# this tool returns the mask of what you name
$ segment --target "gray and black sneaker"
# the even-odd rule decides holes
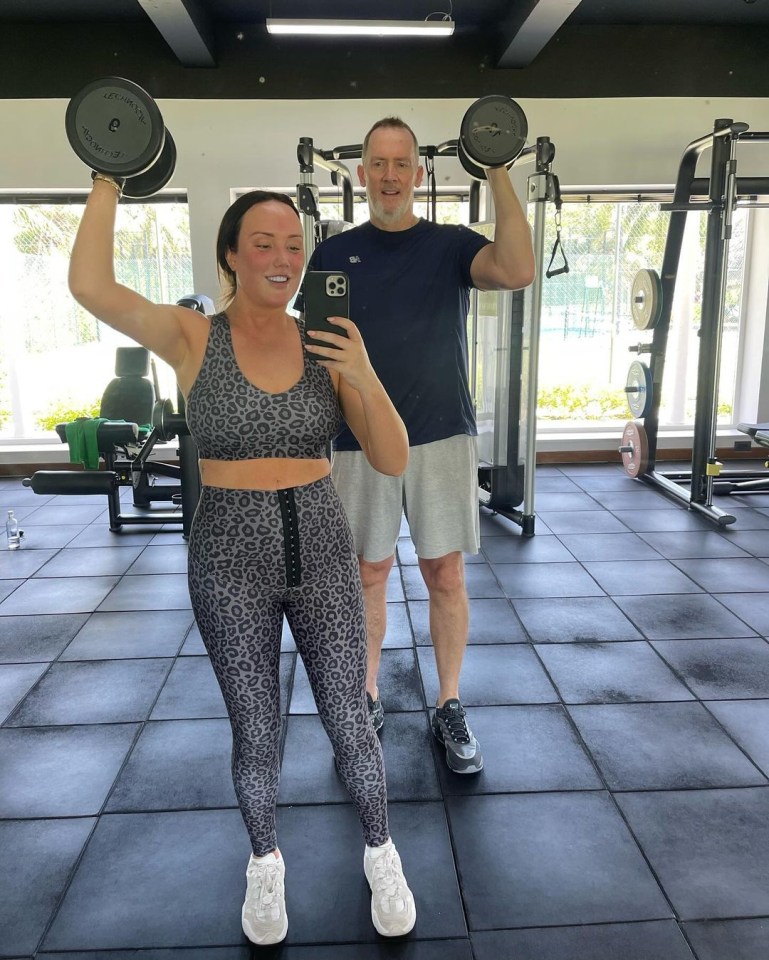
[[[380,697],[374,700],[370,694],[366,691],[366,696],[368,707],[369,715],[374,731],[379,732],[383,726],[384,722],[384,710]]]
[[[445,746],[447,766],[454,772],[461,774],[473,774],[481,771],[483,767],[483,759],[479,743],[472,733],[467,723],[465,711],[458,699],[450,698],[440,707],[436,708],[431,725],[432,732],[438,741]]]

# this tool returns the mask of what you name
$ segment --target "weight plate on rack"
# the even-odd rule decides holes
[[[645,429],[642,424],[631,421],[626,424],[623,432],[621,446],[619,447],[625,471],[631,478],[635,478],[640,474],[645,473],[648,466],[648,439]]]
[[[654,269],[641,269],[637,273],[633,281],[631,293],[631,313],[636,327],[641,330],[653,329],[659,320],[662,309],[662,285],[660,275]]]
[[[75,153],[91,168],[113,176],[130,177],[140,174],[154,163],[159,156],[164,145],[165,129],[159,109],[147,92],[131,81],[122,78],[109,77],[90,82],[74,96],[68,105],[65,117],[66,134]]]
[[[625,390],[630,411],[634,417],[641,419],[647,416],[650,410],[652,401],[652,378],[650,369],[644,362],[636,360],[632,362],[629,369]]]
[[[461,122],[459,142],[470,160],[484,167],[505,166],[515,160],[525,147],[528,130],[527,119],[521,107],[511,98],[500,95],[491,95],[479,99],[468,108]]]

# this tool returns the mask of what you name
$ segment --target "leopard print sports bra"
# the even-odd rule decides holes
[[[208,341],[202,365],[189,393],[186,406],[186,421],[201,459],[232,461],[261,458],[321,459],[327,456],[327,446],[340,430],[341,412],[329,372],[305,355],[303,375],[290,389],[280,393],[266,392],[252,384],[241,371],[235,358],[230,326],[225,313],[212,316]],[[301,320],[296,321],[304,345],[304,327]]]

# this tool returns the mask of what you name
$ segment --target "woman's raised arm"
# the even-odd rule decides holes
[[[76,300],[98,319],[131,338],[167,362],[177,371],[183,366],[188,353],[190,324],[200,324],[204,318],[194,311],[179,306],[155,304],[136,292],[116,281],[114,267],[114,239],[116,211],[120,195],[119,183],[100,176],[95,179],[72,249],[69,272],[69,289]]]

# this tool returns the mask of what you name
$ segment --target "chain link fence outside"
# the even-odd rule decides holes
[[[630,201],[563,204],[561,240],[570,266],[570,273],[543,281],[539,385],[539,417],[544,420],[624,421],[631,418],[624,391],[629,364],[640,356],[627,348],[651,340],[652,332],[636,330],[631,311],[631,289],[639,269],[661,270],[669,216],[654,202]],[[664,425],[686,425],[693,421],[705,243],[705,215],[689,215],[672,311],[659,420]],[[727,285],[720,388],[720,420],[731,421],[738,351],[742,281],[744,267],[746,210],[735,215]],[[556,237],[553,219],[546,228],[545,247],[548,256]],[[648,355],[639,357],[648,364]]]

